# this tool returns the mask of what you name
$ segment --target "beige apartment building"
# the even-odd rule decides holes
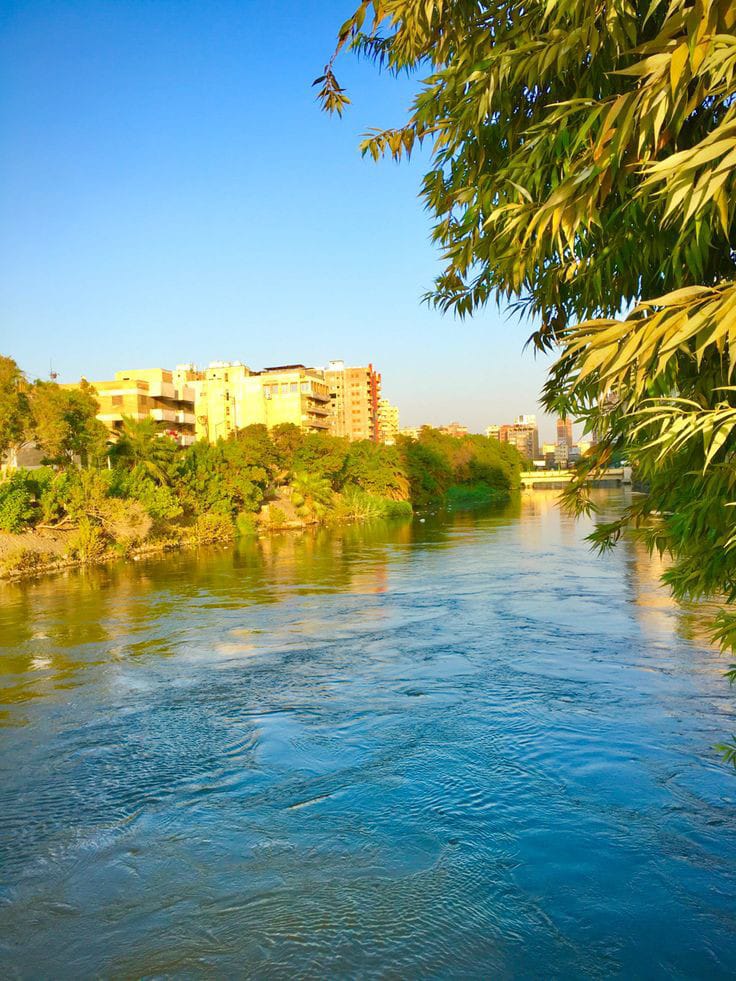
[[[196,436],[213,442],[249,425],[262,424],[270,428],[283,423],[291,423],[307,431],[322,432],[329,430],[330,394],[322,371],[299,364],[274,367],[255,372],[241,362],[214,362],[201,372],[192,365],[179,365],[173,374],[184,384],[191,385],[195,393]]]
[[[381,375],[374,370],[372,365],[347,367],[342,361],[331,361],[325,371],[325,377],[328,387],[331,404],[330,423],[330,433],[353,440],[367,439],[374,441],[380,441],[379,403],[381,394]]]
[[[381,398],[378,403],[378,411],[379,437],[381,441],[389,445],[393,445],[399,432],[399,411],[398,407],[390,403],[388,399]]]
[[[123,417],[130,417],[136,420],[153,419],[158,425],[160,431],[172,437],[181,445],[190,445],[195,439],[194,390],[187,384],[176,384],[172,371],[158,368],[118,371],[112,381],[91,381],[100,407],[97,417],[114,434],[123,426]],[[62,387],[77,388],[76,383]]]

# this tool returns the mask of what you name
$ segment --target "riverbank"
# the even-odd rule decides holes
[[[78,528],[33,530],[20,534],[0,533],[0,580],[15,581],[70,569],[119,561],[137,561],[145,556],[215,544],[228,544],[245,537],[259,537],[287,531],[303,533],[315,528],[369,520],[380,515],[376,513],[342,516],[330,520],[304,519],[288,513],[282,505],[267,506],[253,522],[239,522],[240,527],[213,514],[210,522],[196,522],[188,528],[169,528],[166,534],[142,540],[112,541],[100,547],[80,553],[77,544]],[[384,516],[409,518],[413,512],[410,506],[389,508],[390,514]]]
[[[406,520],[416,515],[421,517],[423,510],[415,511],[409,503],[377,498],[367,501],[364,497],[360,511],[343,508],[321,519],[299,517],[291,501],[283,496],[265,505],[257,516],[234,524],[222,521],[220,515],[213,515],[211,522],[198,522],[188,528],[169,528],[166,534],[138,541],[112,541],[104,548],[81,554],[77,550],[78,528],[43,528],[16,534],[0,532],[0,581],[20,581],[70,569],[121,561],[138,561],[143,557],[216,544],[226,545],[245,538],[262,538],[286,532],[302,534],[318,529],[363,523],[378,519]],[[511,495],[486,485],[475,484],[468,486],[452,486],[442,500],[433,502],[433,506],[460,510],[509,502]]]
[[[284,425],[268,432],[263,426],[245,427],[235,438],[183,448],[131,422],[109,449],[107,461],[81,468],[58,465],[16,472],[0,484],[0,578],[14,578],[192,546],[231,541],[246,536],[377,518],[405,517],[422,508],[505,501],[518,485],[520,459],[514,448],[480,436],[453,437],[425,427],[417,439],[402,439],[395,447],[366,441],[353,442]]]

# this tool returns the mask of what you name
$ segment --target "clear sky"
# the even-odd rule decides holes
[[[348,0],[4,0],[0,5],[0,352],[12,355],[32,377],[47,376],[51,363],[63,381],[107,378],[120,368],[240,359],[254,368],[288,362],[322,365],[336,357],[357,365],[371,361],[382,371],[384,393],[400,406],[402,426],[460,420],[475,430],[535,410],[547,365],[522,348],[530,329],[493,307],[464,323],[428,309],[419,301],[441,266],[429,240],[430,220],[417,196],[423,171],[421,157],[400,165],[362,160],[357,143],[365,130],[402,121],[413,84],[377,74],[373,67],[348,56],[340,60],[338,74],[354,103],[342,120],[321,114],[311,85],[332,49],[337,28],[356,5]],[[545,438],[554,427],[540,419]]]

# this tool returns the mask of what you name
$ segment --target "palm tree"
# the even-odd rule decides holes
[[[123,416],[123,424],[118,434],[117,441],[109,448],[109,455],[112,463],[120,463],[132,469],[138,466],[158,484],[170,484],[170,466],[177,448],[175,442],[169,437],[160,433],[154,420],[149,418],[138,420],[128,416]]]
[[[292,502],[301,514],[312,514],[319,518],[324,515],[334,496],[329,480],[321,475],[304,471],[294,472],[291,483],[292,489]]]

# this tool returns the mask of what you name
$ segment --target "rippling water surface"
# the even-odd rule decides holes
[[[0,589],[0,976],[11,977],[161,976],[360,977],[725,977],[736,973],[736,775],[713,753],[712,744],[736,731],[733,695],[721,676],[726,664],[704,637],[697,612],[677,609],[656,585],[657,570],[630,542],[601,559],[582,541],[590,526],[561,516],[550,493],[535,492],[504,511],[441,514],[403,524],[365,526],[105,568]]]

